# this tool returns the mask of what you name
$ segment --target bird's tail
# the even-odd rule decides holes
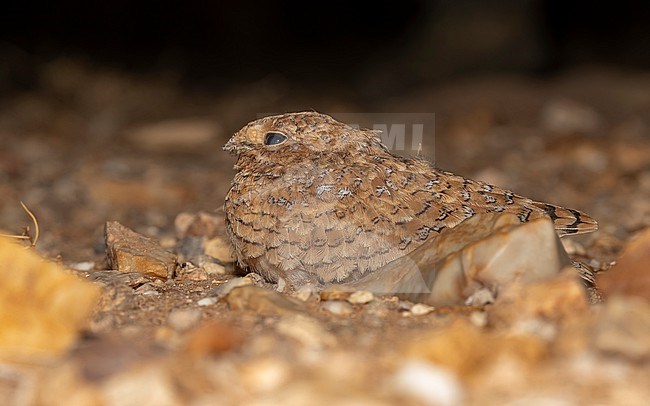
[[[535,208],[540,209],[550,217],[554,224],[556,230],[559,236],[580,234],[592,232],[598,230],[598,223],[591,217],[584,213],[574,209],[565,208],[546,203],[532,201],[532,204]]]

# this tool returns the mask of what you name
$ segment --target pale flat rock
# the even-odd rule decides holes
[[[165,250],[161,246],[151,239],[128,228],[115,221],[105,223],[105,235],[107,250],[107,256],[109,265],[118,271],[127,273],[132,272],[137,272],[146,275],[162,278],[172,278],[176,265],[177,256]]]
[[[0,326],[0,359],[35,361],[39,358],[60,355],[74,343],[91,314],[100,294],[100,288],[67,272],[59,266],[42,258],[32,249],[28,249],[4,238],[0,238]]]
[[[337,340],[335,336],[327,330],[327,328],[317,320],[309,316],[297,314],[281,318],[277,325],[277,331],[284,336],[290,337],[298,341],[305,347],[315,349],[322,349],[326,347],[331,347],[336,344]]]
[[[253,311],[260,314],[271,315],[286,315],[301,314],[305,313],[302,304],[298,301],[276,292],[251,285],[237,287],[233,289],[226,295],[225,299],[231,310],[244,310]]]
[[[342,289],[365,290],[378,294],[395,295],[403,299],[437,306],[450,305],[462,305],[477,292],[487,289],[496,294],[507,285],[514,282],[527,283],[543,279],[556,274],[571,263],[549,219],[543,218],[522,224],[514,214],[478,214],[453,228],[443,230],[438,238],[427,243],[407,255],[352,283],[336,286]]]

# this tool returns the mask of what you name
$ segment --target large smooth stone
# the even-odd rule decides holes
[[[506,285],[516,282],[527,283],[540,280],[556,274],[564,267],[570,265],[570,260],[562,245],[550,219],[542,218],[521,224],[516,215],[505,213],[498,214],[480,214],[466,220],[452,229],[443,230],[437,238],[428,242],[405,256],[397,259],[378,270],[354,282],[336,286],[343,289],[365,290],[384,295],[396,295],[403,299],[439,306],[446,305],[462,305],[477,292],[487,290],[496,296]]]

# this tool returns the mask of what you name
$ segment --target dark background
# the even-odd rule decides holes
[[[519,72],[529,75],[546,75],[582,64],[614,65],[625,68],[650,68],[650,2],[633,2],[499,1],[416,1],[357,3],[343,1],[313,2],[284,0],[276,2],[130,1],[93,2],[68,0],[48,3],[13,2],[4,5],[0,20],[0,90],[29,89],[40,66],[54,59],[64,57],[82,58],[94,64],[145,74],[162,72],[176,77],[188,86],[218,89],[273,76],[304,87],[346,86],[369,98],[401,92],[418,85],[443,81],[455,76],[491,72]]]

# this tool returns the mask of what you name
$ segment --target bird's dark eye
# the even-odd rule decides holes
[[[277,145],[283,143],[287,139],[286,135],[283,134],[278,132],[268,132],[267,134],[266,132],[264,144],[268,146],[273,145]]]

